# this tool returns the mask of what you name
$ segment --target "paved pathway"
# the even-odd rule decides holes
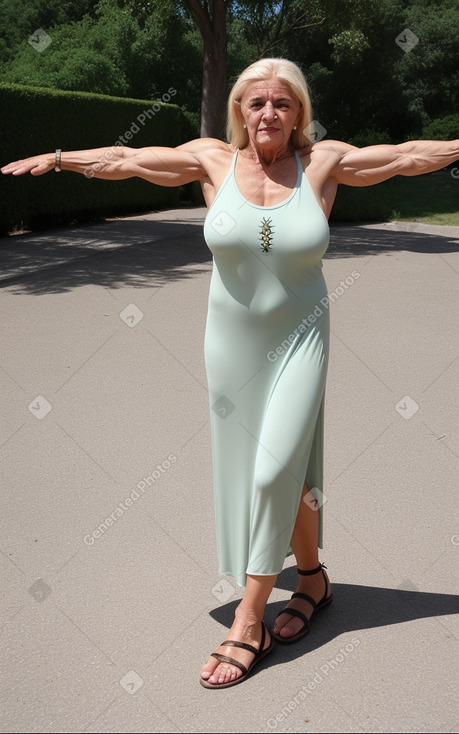
[[[203,209],[189,209],[4,239],[0,241],[2,336],[0,371],[3,398],[0,437],[3,482],[0,544],[3,585],[1,618],[2,731],[27,732],[458,732],[459,544],[458,494],[459,478],[458,382],[459,374],[459,228],[399,224],[334,227],[324,270],[331,296],[332,344],[326,407],[326,486],[324,559],[334,585],[336,601],[313,621],[311,634],[299,645],[278,647],[245,684],[223,691],[211,692],[198,685],[199,667],[224,637],[242,590],[217,573],[213,510],[209,419],[202,346],[212,259],[202,239]],[[289,558],[272,595],[265,617],[270,624],[295,586],[295,573]]]

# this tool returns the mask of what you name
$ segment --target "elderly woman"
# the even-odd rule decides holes
[[[379,145],[358,149],[341,141],[323,140],[312,145],[306,135],[311,121],[311,107],[305,79],[297,65],[282,59],[261,59],[242,72],[229,95],[227,142],[216,139],[198,139],[176,147],[118,148],[115,156],[109,148],[38,155],[3,167],[3,173],[41,175],[54,169],[88,174],[89,169],[98,178],[115,180],[138,176],[160,186],[178,186],[199,180],[208,209],[204,230],[205,239],[214,256],[205,339],[205,355],[210,398],[216,521],[220,573],[233,576],[245,590],[227,638],[201,669],[200,683],[208,688],[223,688],[243,682],[258,662],[272,650],[274,642],[293,643],[308,633],[312,614],[332,601],[331,587],[324,565],[319,563],[318,550],[322,545],[322,516],[323,413],[329,342],[328,310],[319,307],[326,294],[321,261],[329,242],[328,220],[339,184],[368,187],[397,175],[412,176],[438,170],[459,158],[459,141],[415,141],[397,145]],[[267,601],[287,555],[294,553],[298,568],[298,587],[270,633],[263,619]]]

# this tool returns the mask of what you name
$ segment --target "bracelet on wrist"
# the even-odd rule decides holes
[[[54,169],[57,173],[61,171],[61,149],[56,149],[55,154],[55,164]]]

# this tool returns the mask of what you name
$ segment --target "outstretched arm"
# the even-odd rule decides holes
[[[62,171],[71,171],[83,174],[88,178],[92,177],[110,180],[119,180],[134,177],[139,177],[158,185],[169,186],[179,186],[208,176],[197,156],[207,141],[199,140],[174,148],[155,146],[136,149],[122,146],[116,146],[86,150],[61,152],[60,165]],[[13,162],[1,168],[2,173],[17,176],[30,172],[34,176],[42,175],[54,169],[56,162],[55,153],[48,153]],[[211,146],[211,140],[206,143]]]
[[[459,159],[459,140],[447,141],[436,141],[420,140],[407,142],[397,145],[378,145],[365,147],[360,149],[345,143],[334,141],[321,141],[315,145],[313,149],[333,151],[334,155],[334,164],[330,171],[330,177],[334,179],[336,183],[352,186],[368,186],[379,183],[397,175],[408,176],[414,176],[436,171],[454,162]]]

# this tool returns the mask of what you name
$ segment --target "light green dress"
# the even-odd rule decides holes
[[[282,203],[268,207],[254,205],[242,196],[235,181],[236,152],[230,169],[206,217],[204,235],[213,257],[205,340],[205,356],[210,402],[217,543],[220,573],[234,577],[240,586],[246,586],[246,574],[261,575],[279,574],[290,550],[290,542],[305,479],[318,498],[320,521],[320,548],[322,543],[323,441],[323,409],[329,346],[329,318],[327,294],[321,261],[329,242],[328,223],[317,201],[297,154],[298,176],[294,191]]]

